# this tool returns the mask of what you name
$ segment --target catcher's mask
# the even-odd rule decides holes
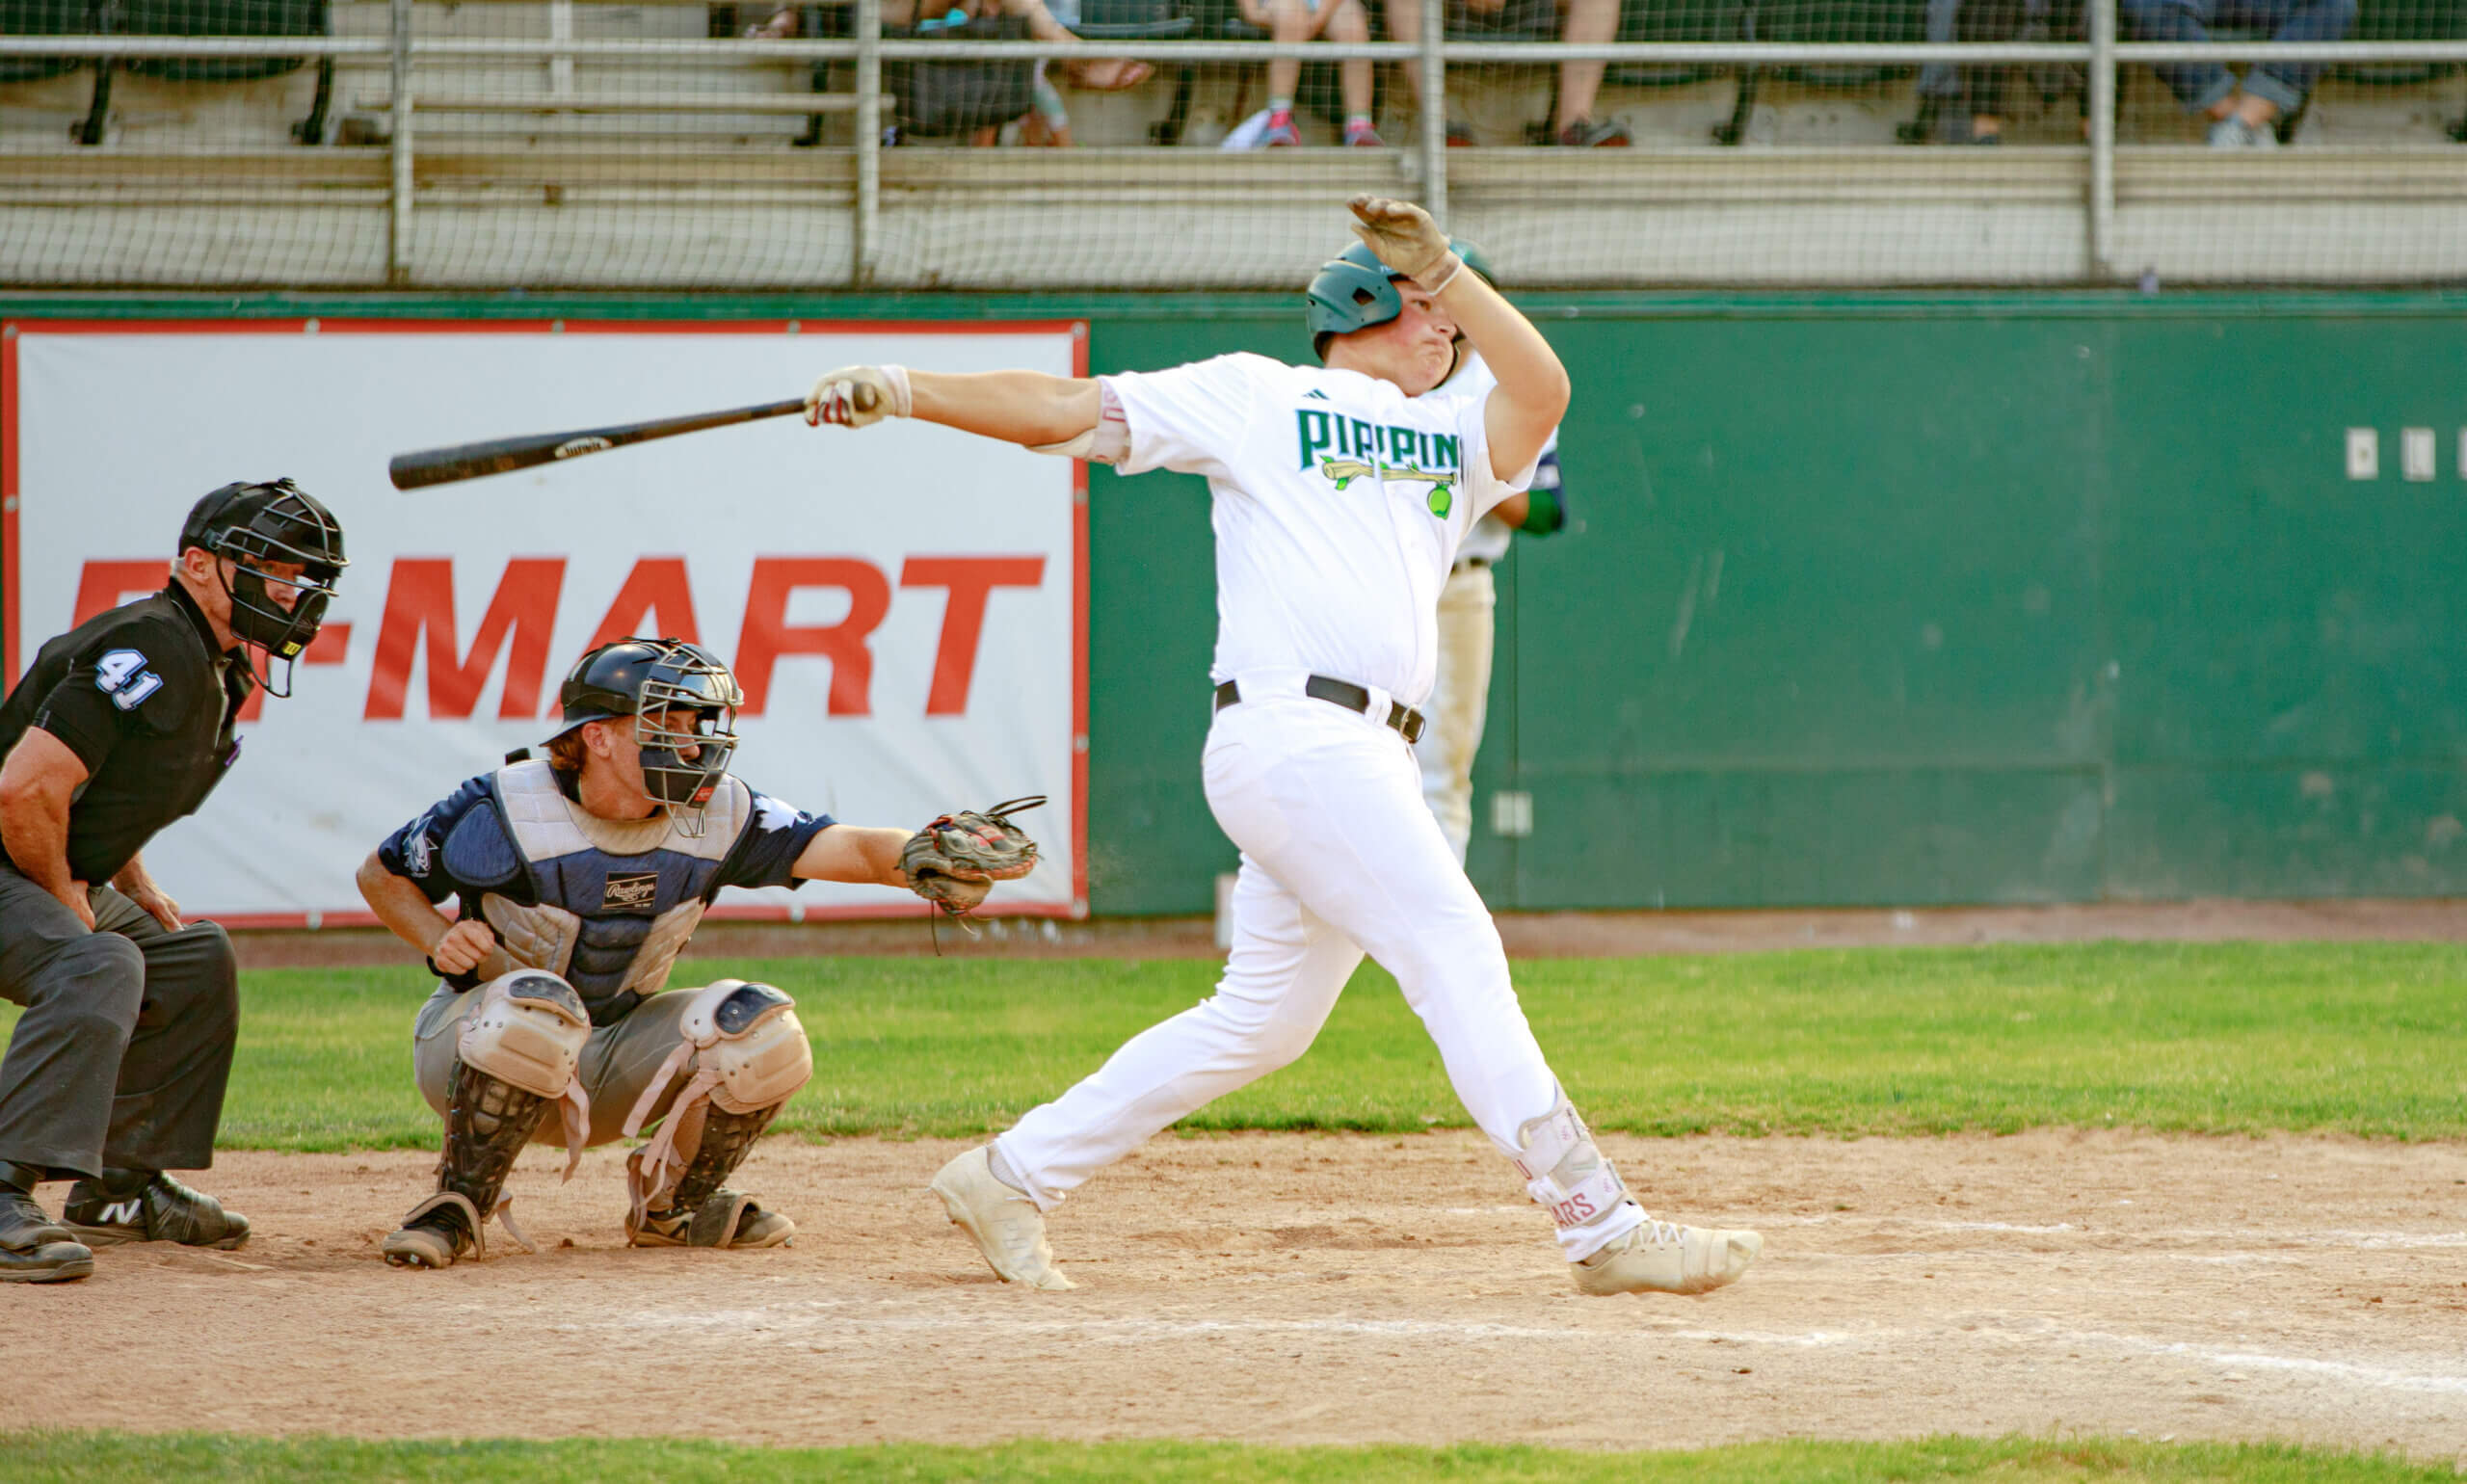
[[[561,736],[591,721],[631,720],[647,793],[669,812],[686,835],[699,836],[704,826],[704,811],[727,772],[738,740],[732,725],[744,695],[728,667],[702,647],[674,638],[631,637],[588,651],[571,670],[560,689]],[[676,729],[673,713],[691,713],[690,729]]]
[[[1404,298],[1394,283],[1403,277],[1386,266],[1366,244],[1357,242],[1321,267],[1306,289],[1307,324],[1313,334],[1313,352],[1324,364],[1329,344],[1336,336],[1386,323],[1403,313]],[[1467,266],[1496,289],[1498,282],[1486,254],[1476,245],[1455,238],[1450,245]],[[1458,365],[1462,362],[1464,335],[1457,334]]]
[[[341,526],[330,510],[285,478],[266,483],[234,482],[206,494],[192,507],[180,535],[180,551],[198,547],[233,564],[227,574],[218,561],[217,572],[231,605],[229,624],[235,637],[266,656],[254,677],[275,697],[290,696],[292,666],[317,634],[342,568],[348,567]],[[298,564],[299,575],[286,577],[267,570],[266,564]],[[287,609],[271,590],[274,586],[288,589],[293,600]],[[282,684],[274,684],[275,662],[282,664]]]

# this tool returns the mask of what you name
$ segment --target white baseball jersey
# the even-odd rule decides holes
[[[1393,384],[1351,371],[1289,365],[1260,356],[1237,353],[1155,373],[1129,373],[1104,378],[1124,412],[1129,451],[1118,466],[1126,475],[1162,467],[1207,476],[1213,497],[1220,627],[1211,677],[1220,681],[1250,671],[1297,669],[1376,687],[1414,706],[1429,696],[1436,665],[1435,605],[1457,548],[1474,520],[1530,481],[1531,466],[1503,481],[1492,471],[1482,415],[1488,384],[1474,396],[1445,389],[1411,399]]]
[[[1499,518],[1486,517],[1474,524],[1460,544],[1457,558],[1474,557],[1495,563],[1506,557],[1513,536],[1511,528]],[[1498,384],[1481,356],[1468,349],[1456,373],[1439,390],[1438,395],[1481,399]],[[1545,442],[1543,452],[1547,455],[1557,447],[1558,430],[1554,428]]]

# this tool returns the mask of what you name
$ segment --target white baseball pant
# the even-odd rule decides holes
[[[1032,1110],[996,1142],[1041,1209],[1049,1209],[1088,1178],[1189,1112],[1295,1060],[1313,1040],[1365,950],[1390,969],[1439,1049],[1445,1070],[1469,1113],[1503,1154],[1515,1154],[1519,1127],[1552,1110],[1559,1087],[1520,1008],[1497,929],[1423,803],[1413,755],[1398,733],[1363,715],[1301,694],[1300,674],[1237,677],[1244,700],[1217,713],[1205,753],[1205,790],[1217,820],[1243,854],[1233,900],[1234,947],[1213,997],[1133,1037],[1097,1071],[1055,1100]],[[1610,1218],[1561,1237],[1566,1257],[1576,1261],[1636,1227],[1643,1215],[1631,1203]],[[1372,690],[1373,714],[1386,716],[1391,698]]]

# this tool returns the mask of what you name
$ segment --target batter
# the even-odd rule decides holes
[[[1436,668],[1435,605],[1471,523],[1525,486],[1570,396],[1567,373],[1539,331],[1461,261],[1426,213],[1408,203],[1356,197],[1357,230],[1384,267],[1339,259],[1324,265],[1307,293],[1322,369],[1235,354],[1154,373],[1071,380],[1028,371],[949,375],[885,365],[828,372],[809,395],[809,421],[859,427],[908,415],[1133,473],[1164,467],[1207,476],[1213,498],[1219,600],[1213,724],[1203,757],[1206,793],[1217,821],[1241,851],[1229,964],[1212,998],[1136,1036],[1077,1086],[942,1169],[933,1187],[1000,1278],[1048,1290],[1074,1286],[1054,1264],[1043,1217],[1090,1176],[1191,1111],[1292,1061],[1310,1046],[1366,950],[1392,972],[1438,1047],[1454,1091],[1552,1217],[1579,1290],[1704,1292],[1738,1280],[1761,1250],[1761,1235],[1656,1222],[1630,1196],[1555,1079],[1520,1008],[1497,929],[1424,804],[1412,750]],[[1485,359],[1497,384],[1481,395],[1434,394],[1457,364],[1459,332]]]

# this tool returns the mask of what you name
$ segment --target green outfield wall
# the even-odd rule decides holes
[[[1472,875],[1499,908],[1727,907],[2467,893],[2467,295],[1691,297],[1594,295],[1530,301],[1577,381],[1562,458],[1580,530],[1521,544],[1500,572],[1499,656],[1478,782]],[[1197,782],[1214,610],[1207,492],[1197,478],[1091,471],[1091,904],[1101,914],[1204,913],[1234,856],[1209,820]],[[1095,370],[1153,367],[1235,349],[1308,358],[1296,304],[1244,297],[940,297],[818,301],[551,299],[326,298],[0,302],[5,314],[1088,318]],[[1492,830],[1499,791],[1529,799],[1529,835]]]

